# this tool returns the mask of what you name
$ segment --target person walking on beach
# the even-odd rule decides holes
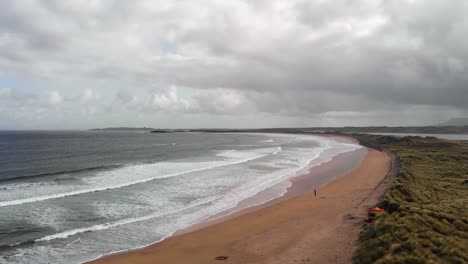
[[[314,189],[314,195],[316,198],[317,194],[316,189]]]

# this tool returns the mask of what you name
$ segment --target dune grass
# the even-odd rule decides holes
[[[433,138],[407,137],[399,139],[381,136],[372,136],[373,140],[394,152],[401,161],[401,168],[399,176],[385,194],[382,206],[386,209],[387,213],[366,227],[360,235],[360,246],[353,260],[353,263],[468,263],[468,142],[441,140]]]

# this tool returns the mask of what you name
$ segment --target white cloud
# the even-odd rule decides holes
[[[222,88],[206,90],[196,90],[189,88],[172,86],[165,90],[153,93],[152,102],[152,107],[157,110],[175,113],[188,114],[212,114],[216,115],[220,114],[225,115],[233,115],[244,114],[254,109],[243,93],[235,90]]]
[[[447,113],[468,111],[466,100],[468,76],[468,40],[463,36],[468,30],[468,2],[460,0],[434,1],[395,0],[391,1],[349,0],[321,1],[291,0],[219,1],[213,0],[191,1],[48,1],[7,1],[0,2],[0,86],[11,86],[1,82],[3,76],[18,76],[30,81],[38,87],[14,87],[0,89],[0,99],[3,105],[28,113],[64,110],[62,114],[72,116],[68,120],[82,124],[110,120],[114,114],[130,117],[120,119],[122,123],[135,121],[131,118],[138,115],[143,125],[157,124],[155,113],[170,113],[175,115],[240,116],[248,114],[259,117],[266,113],[277,117],[279,127],[286,120],[298,115],[308,125],[307,117],[318,117],[324,113],[338,113],[325,118],[341,121],[339,113],[363,113],[349,118],[363,123],[380,121],[365,114],[371,110],[384,116],[386,110],[393,109],[396,115],[416,106],[427,106],[428,110],[419,112],[427,123],[441,107],[451,108]],[[82,111],[97,117],[79,116]]]
[[[49,104],[52,105],[58,105],[62,103],[62,97],[58,91],[49,91],[47,92],[48,100]]]
[[[153,94],[152,105],[156,110],[159,110],[171,112],[184,112],[189,110],[192,106],[188,100],[179,97],[177,93],[177,87],[172,86],[165,91],[161,92],[157,92]]]
[[[230,114],[228,115],[244,114],[250,111],[254,111],[253,107],[243,93],[236,90],[219,88],[217,89],[200,91],[195,94],[194,97],[200,107],[202,112],[214,114]]]
[[[6,98],[11,96],[12,90],[11,88],[0,88],[0,98]]]
[[[83,91],[82,100],[85,102],[90,102],[95,101],[99,99],[99,96],[95,93],[93,89],[87,88]]]

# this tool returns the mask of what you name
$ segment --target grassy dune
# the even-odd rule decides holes
[[[365,228],[360,237],[360,247],[354,258],[354,263],[468,263],[468,142],[441,140],[433,138],[407,137],[401,139],[385,136],[364,136],[366,141],[389,149],[394,152],[401,161],[401,168],[399,176],[385,194],[382,205],[388,213]]]

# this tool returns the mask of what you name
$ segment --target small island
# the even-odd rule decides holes
[[[155,130],[155,128],[143,127],[109,127],[107,128],[96,128],[88,130],[90,131],[121,131],[125,132],[136,131],[150,131]]]

